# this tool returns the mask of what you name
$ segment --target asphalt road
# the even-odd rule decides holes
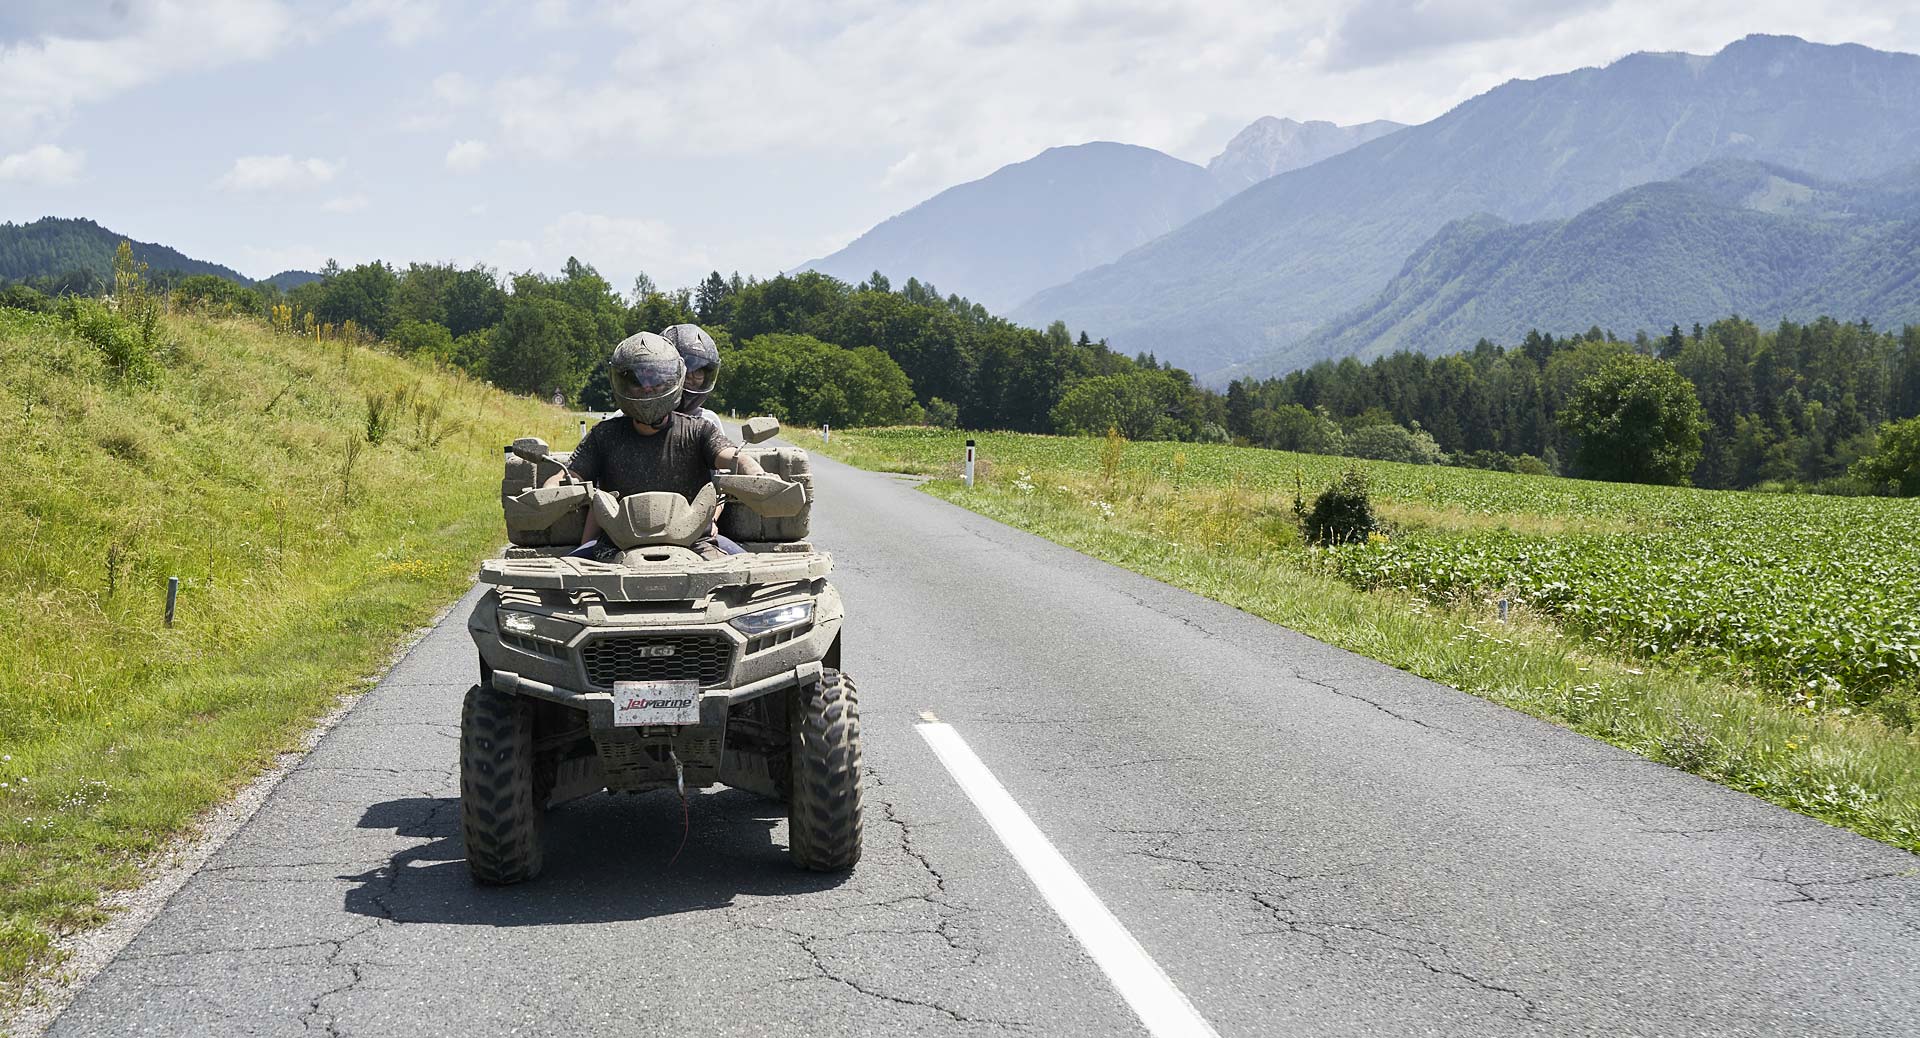
[[[1108,566],[932,499],[897,480],[820,461],[816,541],[834,552],[849,611],[845,661],[862,689],[869,818],[864,862],[844,878],[800,873],[786,863],[784,815],[772,802],[726,790],[696,797],[687,849],[669,870],[682,816],[673,794],[579,800],[551,818],[547,874],[524,888],[477,889],[468,882],[457,825],[456,715],[476,668],[461,608],[397,665],[53,1025],[52,1035],[840,1035],[1139,1035],[1142,1025],[916,730],[926,711],[947,722],[1219,1035],[1914,1035],[1920,1023],[1920,860]]]

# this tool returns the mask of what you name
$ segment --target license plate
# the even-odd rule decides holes
[[[696,681],[679,680],[675,681],[618,681],[614,683],[613,700],[614,712],[613,721],[616,726],[690,726],[699,723],[699,686]]]

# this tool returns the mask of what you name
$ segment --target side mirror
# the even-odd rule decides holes
[[[779,433],[781,427],[778,420],[770,416],[759,416],[748,420],[741,426],[743,439],[749,444],[757,444],[773,438]]]
[[[534,464],[538,473],[542,465],[556,466],[570,477],[577,479],[572,472],[566,460],[554,455],[549,446],[541,439],[534,437],[523,437],[506,446],[506,452]]]

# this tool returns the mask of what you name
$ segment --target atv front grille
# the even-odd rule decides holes
[[[610,689],[616,681],[695,680],[703,687],[723,684],[729,676],[735,644],[722,633],[688,633],[684,634],[638,634],[605,636],[586,642],[581,650],[584,667],[590,683],[597,687]]]

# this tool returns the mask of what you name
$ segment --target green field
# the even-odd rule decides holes
[[[1920,846],[1920,580],[1920,502],[1698,491],[1384,463],[1223,446],[892,429],[836,431],[827,452],[863,466],[935,474],[931,492],[1095,555],[1257,613],[1325,640],[1549,719],[1909,849]],[[1304,543],[1293,507],[1357,464],[1389,529],[1366,543],[1328,549]],[[980,477],[971,491],[955,480],[965,437],[979,440]],[[1496,619],[1501,599],[1512,605],[1508,623]]]
[[[61,317],[0,309],[0,425],[11,451],[0,471],[0,587],[0,769],[0,1009],[31,972],[56,967],[52,938],[99,921],[101,892],[137,883],[147,858],[297,741],[313,721],[377,670],[401,639],[468,588],[477,561],[502,541],[497,499],[501,442],[529,432],[571,444],[572,420],[563,412],[364,347],[275,334],[255,322],[172,319],[160,324],[160,346],[139,378]],[[168,577],[181,578],[175,626],[162,625]],[[369,394],[377,395],[389,417],[369,441]]]

